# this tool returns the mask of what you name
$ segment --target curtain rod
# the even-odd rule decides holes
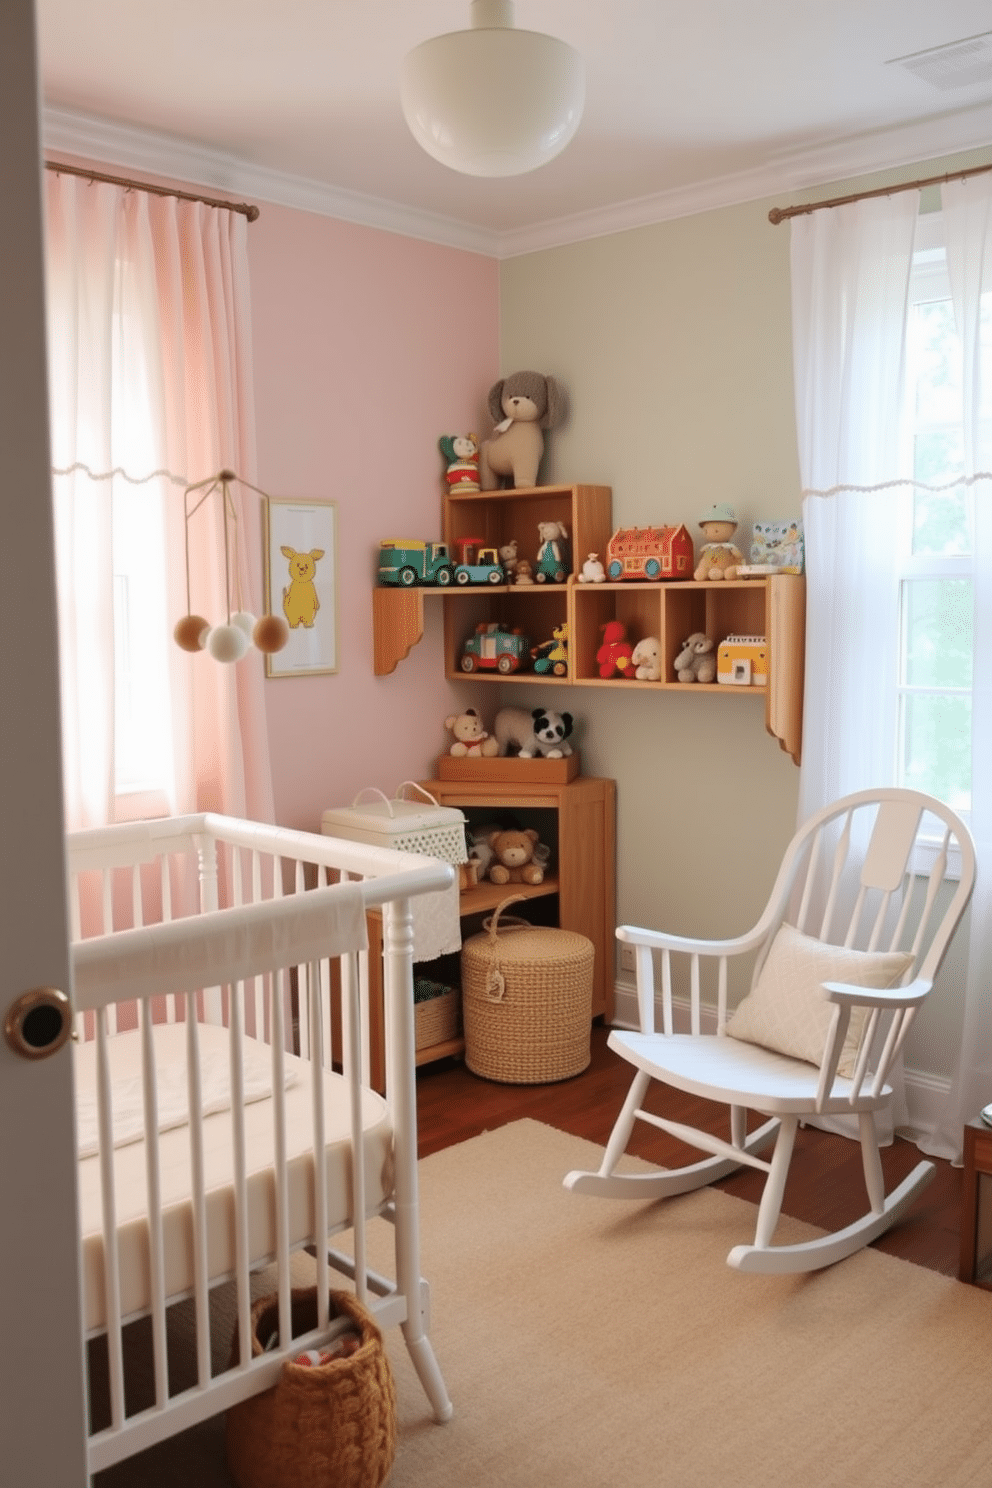
[[[777,225],[785,219],[866,199],[895,194],[961,179],[981,173],[992,171],[992,162],[951,172],[945,174],[863,191],[832,199],[801,205],[771,209],[768,215],[770,223]]]
[[[172,197],[186,201],[199,202],[215,208],[223,208],[246,216],[249,222],[255,221],[260,215],[259,206],[252,204],[231,202],[204,196],[169,187],[153,185],[145,182],[103,173],[94,170],[53,161],[44,161],[45,168],[52,171],[81,177],[85,179],[143,191],[163,197]]]

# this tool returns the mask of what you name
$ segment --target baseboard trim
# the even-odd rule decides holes
[[[904,1072],[906,1103],[910,1129],[917,1131],[933,1130],[941,1119],[951,1084],[950,1078],[930,1072],[906,1068]],[[614,990],[614,1006],[613,1027],[635,1029],[638,1025],[636,988],[631,983],[616,982]],[[673,1011],[677,1028],[689,1029],[689,1004],[687,999],[675,997],[673,1001]],[[701,1020],[703,1032],[715,1032],[716,1018],[715,1009],[703,1007]]]

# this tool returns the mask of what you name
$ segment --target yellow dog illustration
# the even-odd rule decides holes
[[[290,627],[295,629],[301,624],[307,628],[312,628],[320,605],[314,581],[317,562],[324,557],[324,549],[314,549],[307,553],[301,553],[288,546],[281,546],[281,552],[288,560],[291,583],[283,590],[283,609]]]

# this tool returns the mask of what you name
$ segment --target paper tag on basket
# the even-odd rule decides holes
[[[493,967],[488,971],[486,985],[486,993],[489,1000],[496,1002],[502,1001],[505,993],[505,979],[499,968]]]

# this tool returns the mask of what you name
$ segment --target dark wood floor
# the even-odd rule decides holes
[[[604,1145],[630,1082],[631,1068],[606,1047],[607,1030],[594,1025],[591,1064],[582,1075],[564,1082],[537,1087],[497,1084],[476,1077],[457,1059],[423,1066],[418,1074],[420,1152],[422,1156],[525,1116]],[[784,1213],[830,1230],[838,1228],[863,1214],[866,1203],[859,1144],[809,1127],[799,1132],[783,1207]],[[878,1240],[876,1248],[947,1275],[958,1275],[961,1171],[937,1160],[937,1172],[904,1221]],[[654,1084],[647,1105],[674,1120],[708,1126],[726,1136],[726,1111]],[[639,1121],[629,1150],[666,1166],[683,1162],[688,1151],[673,1139]],[[899,1138],[882,1152],[887,1188],[892,1189],[922,1158],[917,1148]],[[727,1192],[757,1202],[764,1179],[761,1173],[745,1169],[720,1183]]]

